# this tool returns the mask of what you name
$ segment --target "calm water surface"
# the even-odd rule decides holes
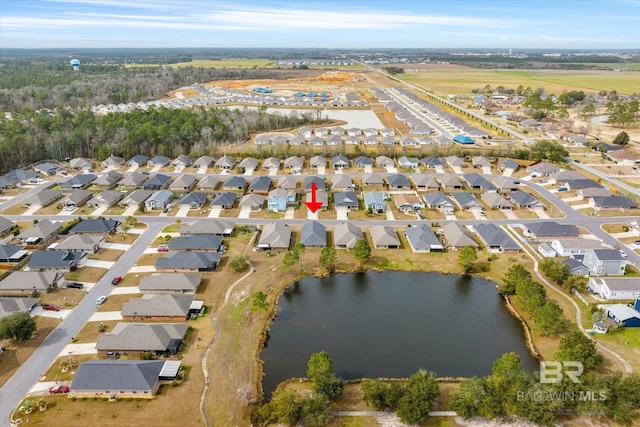
[[[496,283],[481,278],[433,273],[399,272],[368,272],[364,274],[345,274],[322,278],[306,278],[290,286],[280,298],[278,316],[271,326],[268,340],[260,358],[265,362],[263,385],[265,397],[269,398],[277,385],[288,378],[305,376],[307,360],[312,353],[327,350],[332,358],[338,375],[346,379],[386,377],[407,377],[421,368],[436,372],[438,376],[469,376],[490,374],[494,361],[506,352],[515,351],[523,359],[526,369],[530,371],[537,369],[537,361],[528,353],[521,325],[507,310],[495,287]]]

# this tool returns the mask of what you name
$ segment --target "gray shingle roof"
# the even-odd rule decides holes
[[[156,269],[167,269],[182,270],[186,269],[195,270],[213,270],[219,261],[220,259],[220,254],[216,252],[206,252],[182,251],[180,252],[174,252],[170,253],[163,258],[157,259],[155,265]],[[198,235],[199,237],[203,235]]]
[[[229,206],[234,204],[235,202],[236,197],[236,193],[230,192],[224,192],[226,193],[221,193],[217,194],[215,198],[212,200],[211,205],[214,206]]]
[[[158,323],[152,324],[119,322],[110,333],[103,333],[99,335],[96,345],[96,349],[100,351],[140,351],[161,352],[166,351],[171,341],[175,339],[181,340],[185,337],[188,327],[186,323]]]
[[[312,222],[307,222],[302,226],[301,233],[300,242],[307,246],[326,246],[326,227],[320,223],[316,221],[310,221]]]
[[[171,177],[167,175],[161,174],[156,174],[144,183],[144,188],[152,188],[157,187],[161,188],[168,184],[171,180]]]
[[[87,186],[96,179],[96,175],[92,174],[81,174],[72,177],[65,181],[60,184],[60,188],[66,189],[75,188],[83,188]]]
[[[370,230],[372,240],[375,247],[400,246],[400,241],[395,231],[392,227],[384,226],[373,226]]]
[[[258,245],[261,247],[276,248],[283,248],[285,249],[289,247],[291,236],[291,229],[281,222],[273,222],[265,225],[263,228]]]
[[[222,236],[211,234],[197,234],[193,235],[181,237],[176,237],[170,240],[168,244],[169,250],[218,250],[222,241]]]
[[[189,309],[195,297],[194,295],[178,295],[156,294],[154,295],[145,295],[141,298],[134,298],[123,304],[122,311],[122,316],[150,316],[154,317],[165,316],[171,316],[181,318],[187,316]]]
[[[0,319],[1,319],[12,314],[21,312],[26,313],[30,311],[38,302],[40,298],[0,298]]]
[[[548,236],[561,237],[572,236],[577,237],[580,233],[576,226],[572,224],[560,224],[556,222],[550,221],[546,221],[542,222],[534,223],[527,224],[528,230],[533,234],[537,236]]]
[[[43,270],[64,270],[69,269],[71,265],[74,265],[80,262],[82,258],[85,258],[87,254],[83,252],[75,251],[36,251],[32,253],[27,268],[32,271]]]
[[[202,274],[198,273],[156,273],[149,276],[144,276],[140,281],[139,288],[142,293],[153,292],[170,292],[181,291],[187,293],[195,293],[202,280]]]
[[[478,247],[478,245],[469,232],[465,227],[455,222],[451,222],[443,226],[442,230],[450,246],[458,248],[468,246]]]
[[[180,228],[180,235],[199,234],[216,234],[220,235],[229,234],[234,230],[235,222],[218,220],[209,219],[207,220],[199,220],[189,224],[182,224]]]
[[[116,231],[121,224],[119,220],[103,219],[85,219],[73,227],[69,232],[70,234],[81,233],[111,233]]]
[[[411,187],[411,184],[405,175],[401,174],[392,174],[387,176],[387,181],[390,187],[400,188],[404,188]]]
[[[181,205],[196,205],[201,206],[205,204],[207,199],[207,194],[200,192],[192,192],[187,194],[181,198],[178,204]]]
[[[110,391],[114,394],[122,390],[127,391],[131,390],[153,392],[159,379],[159,375],[166,361],[121,360],[92,360],[80,364],[74,377],[70,388],[71,391],[90,390],[94,390],[98,392]]]
[[[238,176],[232,176],[225,181],[222,186],[223,189],[232,188],[242,188],[246,187],[247,182],[245,178]]]
[[[363,234],[361,230],[356,226],[348,222],[344,222],[339,224],[334,227],[334,242],[336,246],[344,246],[350,249],[354,246],[357,240],[363,239]]]
[[[124,187],[137,187],[149,179],[148,175],[137,172],[132,172],[124,177],[119,184]]]
[[[264,192],[268,191],[271,185],[272,181],[270,177],[266,176],[260,176],[255,178],[254,178],[249,186],[249,191],[257,192],[258,191],[264,191]]]
[[[468,209],[478,207],[482,207],[482,205],[472,194],[468,193],[461,192],[459,193],[451,193],[450,195],[453,200],[457,203],[457,205],[464,209]]]
[[[474,226],[475,231],[486,244],[491,247],[499,247],[503,250],[519,250],[520,246],[502,229],[491,223],[482,223]]]
[[[357,208],[359,206],[359,202],[356,193],[351,191],[341,192],[334,193],[334,205],[337,207],[342,206],[349,207],[353,207]]]
[[[416,227],[407,227],[405,230],[405,235],[411,247],[414,252],[435,251],[440,251],[444,249],[442,244],[431,227],[426,224],[421,224]]]

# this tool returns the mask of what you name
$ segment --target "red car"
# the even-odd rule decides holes
[[[45,310],[54,311],[60,311],[61,307],[56,305],[50,304],[46,304],[41,307]]]
[[[69,391],[69,386],[63,385],[59,385],[55,386],[52,386],[49,390],[50,393],[53,394],[61,394],[68,393]]]
[[[112,285],[117,285],[121,282],[122,278],[121,276],[115,276],[112,281]]]

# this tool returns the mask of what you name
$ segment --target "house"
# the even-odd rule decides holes
[[[587,267],[583,263],[577,259],[573,258],[569,258],[562,261],[563,264],[569,266],[570,275],[589,276],[589,271]]]
[[[577,227],[572,224],[562,224],[552,221],[542,221],[544,222],[531,223],[524,225],[524,235],[541,241],[550,241],[557,238],[579,238],[580,233]]]
[[[422,159],[421,161],[424,166],[428,168],[441,168],[445,167],[443,162],[440,158],[432,156],[430,156]]]
[[[291,230],[287,225],[281,222],[273,222],[265,225],[262,230],[258,244],[258,249],[288,249],[291,238]]]
[[[362,133],[361,129],[354,127],[347,129],[347,132],[349,136],[360,136]]]
[[[105,169],[114,168],[118,168],[125,164],[125,159],[117,156],[111,155],[100,163],[102,168]]]
[[[69,237],[54,247],[50,248],[50,250],[60,251],[64,251],[85,252],[89,254],[97,253],[102,245],[105,241],[105,236],[96,235],[74,234]]]
[[[210,175],[206,175],[198,181],[197,186],[198,189],[203,191],[207,191],[209,192],[214,191],[217,187],[219,183],[219,179],[217,177]]]
[[[254,178],[249,186],[249,192],[254,193],[262,193],[267,194],[271,186],[272,181],[270,177],[266,176],[260,176],[255,178]]]
[[[294,146],[298,146],[305,145],[306,141],[304,136],[302,135],[295,135],[294,137],[290,139],[290,145]]]
[[[389,188],[398,190],[403,189],[411,189],[411,184],[406,176],[402,174],[391,174],[386,177]]]
[[[0,300],[0,319],[2,319],[13,314],[18,313],[29,313],[37,306],[39,302],[39,298],[24,298],[2,297]]]
[[[593,207],[595,211],[614,209],[618,209],[622,210],[627,209],[637,209],[638,206],[635,201],[627,197],[623,196],[618,197],[614,196],[607,196],[605,197],[591,197],[589,201],[589,205]]]
[[[378,167],[393,167],[395,166],[395,162],[390,158],[386,156],[381,155],[376,157],[375,161]]]
[[[0,294],[7,296],[26,296],[39,293],[48,293],[51,289],[56,288],[64,281],[64,275],[55,271],[17,271],[0,280]]]
[[[439,211],[447,211],[449,210],[453,211],[454,206],[450,199],[444,194],[440,192],[435,192],[424,195],[424,199],[428,208],[431,209],[436,209]]]
[[[279,189],[290,190],[296,190],[297,186],[297,182],[295,178],[291,176],[286,176],[284,177],[279,179],[278,182],[278,187]]]
[[[148,161],[148,165],[153,168],[154,167],[163,167],[170,163],[170,159],[164,156],[157,155]]]
[[[460,134],[459,135],[455,135],[453,138],[453,142],[455,142],[462,145],[471,145],[475,143],[475,141],[471,138],[467,136]]]
[[[233,209],[236,199],[236,193],[232,192],[223,192],[225,193],[220,193],[215,196],[211,202],[211,207],[220,207],[223,209]]]
[[[565,256],[584,255],[587,249],[602,249],[602,245],[601,241],[593,239],[553,239],[551,242],[551,247],[556,251],[559,256]]]
[[[343,135],[346,133],[345,129],[339,126],[338,126],[331,128],[331,129],[330,133],[333,135]]]
[[[65,168],[59,165],[54,164],[47,162],[40,164],[33,167],[34,171],[35,171],[45,176],[49,176],[63,173],[67,172]]]
[[[195,294],[202,280],[202,274],[198,273],[155,273],[148,276],[143,276],[138,287],[141,293],[146,294]]]
[[[589,179],[576,179],[572,180],[567,180],[560,182],[562,186],[566,187],[569,190],[578,190],[588,188],[602,188],[602,186],[593,180]]]
[[[311,157],[310,162],[310,167],[316,169],[322,167],[326,167],[326,158],[323,156],[318,155],[316,156]]]
[[[150,178],[150,179],[143,183],[143,189],[148,190],[155,190],[155,191],[167,188],[171,182],[172,178],[170,176],[162,174],[156,174]]]
[[[144,206],[144,202],[150,197],[154,194],[154,191],[138,189],[133,191],[123,198],[118,204],[122,207],[134,207],[139,208],[140,206]]]
[[[361,193],[364,201],[364,207],[373,214],[377,214],[384,213],[386,209],[385,193],[378,191],[371,191],[373,192]]]
[[[304,244],[306,248],[307,247],[325,247],[327,242],[326,237],[326,227],[320,223],[316,221],[309,221],[304,224],[301,229],[300,239],[300,243]]]
[[[80,398],[103,398],[113,400],[117,398],[152,398],[160,386],[160,379],[166,366],[176,362],[172,361],[153,360],[90,360],[80,364],[69,389],[74,396]]]
[[[518,163],[511,159],[507,159],[503,160],[498,163],[498,167],[499,171],[505,172],[506,171],[511,171],[512,173],[518,170],[520,167],[519,163]]]
[[[180,228],[180,234],[183,236],[197,234],[211,234],[220,235],[228,237],[233,233],[235,227],[235,223],[229,221],[215,220],[199,220],[189,224],[182,224]]]
[[[350,177],[346,175],[336,175],[332,181],[332,187],[334,191],[336,190],[347,191],[351,191],[355,190],[355,186],[352,181]]]
[[[175,237],[168,242],[168,251],[188,251],[211,252],[218,252],[222,242],[222,236],[211,234],[196,234],[194,235],[190,235],[178,237]]]
[[[425,191],[438,190],[440,187],[438,183],[434,179],[432,175],[426,174],[414,174],[410,175],[411,182],[412,180],[416,188],[419,191]]]
[[[71,271],[80,266],[87,260],[87,253],[78,251],[49,251],[39,250],[33,252],[25,270],[26,271],[46,271],[67,272]]]
[[[324,140],[322,137],[318,136],[314,136],[309,139],[309,145],[314,146],[323,146],[324,144]]]
[[[125,162],[126,167],[127,166],[134,167],[141,167],[145,165],[148,161],[148,157],[140,154],[134,156]]]
[[[378,174],[368,173],[364,173],[362,179],[363,186],[368,187],[382,187],[384,184],[382,177]]]
[[[293,191],[289,191],[282,189],[278,188],[273,190],[269,192],[268,197],[268,207],[269,211],[274,212],[285,212],[289,206],[294,206],[296,203],[296,193]]]
[[[220,253],[216,252],[182,251],[168,253],[164,258],[156,259],[155,266],[157,272],[198,272],[215,271],[220,259]],[[199,235],[198,239],[203,240]]]
[[[493,183],[499,192],[504,193],[508,193],[520,190],[515,180],[509,177],[501,176],[493,176],[491,179]]]
[[[42,219],[36,224],[21,233],[16,237],[21,243],[29,245],[35,245],[47,242],[57,236],[58,231],[62,228],[62,222],[53,222],[47,219]]]
[[[465,210],[476,209],[482,209],[482,204],[475,198],[473,194],[469,193],[459,192],[461,193],[451,193],[450,195],[455,204],[461,209]]]
[[[35,194],[24,201],[23,205],[30,208],[40,208],[45,207],[53,203],[61,197],[63,193],[59,190],[44,189]]]
[[[242,159],[238,166],[238,167],[243,169],[246,171],[250,170],[254,170],[258,167],[259,161],[260,160],[251,157],[247,157],[243,159]]]
[[[490,160],[485,157],[481,156],[475,156],[471,158],[472,162],[472,166],[475,168],[491,168],[492,164]]]
[[[249,207],[253,211],[260,211],[264,204],[265,200],[265,196],[258,194],[248,194],[243,196],[239,203],[240,208]]]
[[[462,190],[463,186],[461,182],[453,175],[445,174],[439,174],[436,178],[440,183],[443,190],[452,191],[458,190]]]
[[[328,198],[328,194],[326,191],[322,190],[318,190],[316,193],[316,202],[322,203],[321,204],[319,208],[319,209],[325,211],[328,209],[329,205]],[[305,197],[305,202],[311,203],[312,201],[312,193],[308,192]]]
[[[269,157],[263,161],[263,169],[268,171],[272,169],[278,170],[280,166],[281,160],[275,157]]]
[[[640,297],[640,278],[617,278],[593,277],[589,279],[587,287],[589,291],[606,300],[634,300]]]
[[[587,188],[581,189],[577,191],[577,195],[581,197],[581,199],[589,199],[595,197],[608,197],[612,196],[611,191],[602,187],[593,187],[591,188]]]
[[[4,236],[8,234],[14,227],[15,226],[14,222],[2,216],[0,216],[0,236]]]
[[[497,188],[483,176],[477,173],[470,173],[462,176],[463,180],[471,190],[483,190],[489,192],[493,192],[497,191]]]
[[[346,156],[342,155],[338,155],[333,157],[332,158],[332,165],[335,171],[336,170],[348,168],[349,168],[350,162],[349,164],[349,160]]]
[[[520,246],[501,228],[491,223],[483,223],[472,226],[482,242],[490,251],[497,252],[501,252],[520,251]]]
[[[467,167],[467,165],[465,161],[459,157],[454,155],[449,156],[445,157],[445,161],[450,167],[455,168],[455,167],[462,168]]]
[[[508,200],[498,193],[483,193],[481,196],[482,201],[491,209],[506,210],[511,209],[513,206]]]
[[[399,138],[399,144],[403,147],[419,147],[419,144],[417,140],[410,136],[406,135]],[[423,134],[425,133],[421,131],[417,131],[421,128],[415,127],[413,127],[410,132],[411,133],[415,135],[418,135]],[[427,134],[430,133],[430,129],[426,126],[425,130]]]
[[[310,191],[312,187],[312,184],[315,183],[316,185],[316,189],[319,190],[325,191],[327,190],[326,183],[324,179],[317,176],[305,176],[304,181],[304,188],[306,191]]]
[[[384,145],[389,145],[394,146],[398,144],[398,141],[395,136],[385,136],[381,139],[381,143]]]
[[[403,156],[398,159],[398,165],[401,167],[405,168],[416,169],[419,167],[420,161],[418,158],[412,158],[414,157],[409,158],[405,156]]]
[[[586,177],[580,173],[574,170],[559,170],[554,172],[549,175],[550,180],[553,184],[558,183],[565,181],[576,180],[586,179]]]
[[[96,179],[96,175],[92,174],[81,174],[72,177],[65,181],[60,184],[60,188],[65,190],[78,189],[83,189],[87,187]]]
[[[158,190],[145,201],[145,209],[148,210],[161,209],[163,210],[167,208],[169,204],[174,198],[174,193],[170,191],[166,190]]]
[[[444,251],[444,247],[430,226],[426,224],[420,224],[419,226],[409,227],[405,229],[404,234],[414,253],[431,252],[440,252]]]
[[[78,158],[70,159],[69,164],[71,168],[72,169],[76,171],[91,171],[93,166],[92,167],[92,163],[89,159],[80,157]]]
[[[196,176],[192,175],[185,174],[180,176],[174,181],[170,184],[169,189],[174,192],[183,193],[190,192],[195,188],[197,180]]]
[[[136,172],[132,172],[124,177],[119,184],[121,187],[130,188],[136,188],[140,186],[149,179],[148,175]]]
[[[191,166],[194,162],[194,158],[188,155],[181,155],[172,161],[170,165],[174,167],[175,168],[182,168]]]
[[[236,164],[236,160],[232,157],[228,156],[221,156],[214,164],[214,166],[221,169],[226,170],[230,170],[234,168]]]
[[[222,189],[229,191],[233,190],[240,191],[244,191],[247,185],[246,179],[240,176],[232,176],[225,181],[222,185]]]
[[[61,200],[59,204],[65,207],[70,207],[74,209],[78,206],[80,206],[93,198],[93,193],[87,190],[80,189],[71,191],[69,195]]]
[[[0,263],[16,263],[21,261],[25,259],[29,255],[28,251],[24,250],[24,246],[18,245],[0,245]]]
[[[187,207],[190,209],[200,209],[206,204],[207,200],[207,193],[199,192],[191,192],[182,197],[178,203],[180,208]]]
[[[400,248],[400,241],[395,231],[392,227],[386,226],[375,226],[370,228],[370,233],[372,240],[374,248],[379,249],[396,249]]]
[[[553,257],[557,256],[555,251],[549,244],[545,243],[542,243],[538,245],[537,249],[538,253],[542,255],[544,257]]]
[[[108,189],[115,187],[118,182],[123,178],[123,174],[113,170],[112,170],[97,176],[93,184],[99,187],[104,187]]]
[[[619,164],[628,165],[632,165],[640,161],[640,157],[632,152],[624,148],[622,149],[612,151],[608,151],[606,154],[611,160],[615,161]]]
[[[406,213],[412,212],[420,209],[426,207],[422,201],[417,194],[403,194],[392,194],[391,197],[394,203],[399,210]]]
[[[345,208],[350,211],[353,210],[357,210],[359,207],[359,201],[355,192],[351,191],[341,192],[334,193],[334,204],[336,208]]]
[[[304,165],[304,160],[301,158],[297,156],[292,156],[285,159],[284,165],[285,169],[289,169],[291,170],[293,174],[297,174],[301,173]]]
[[[619,250],[609,249],[586,249],[584,255],[583,263],[589,270],[589,275],[594,276],[619,275],[624,275],[627,262]]]
[[[516,207],[521,208],[527,208],[531,210],[540,209],[544,209],[545,205],[532,195],[524,191],[514,191],[507,194],[507,197],[514,203]]]
[[[623,304],[607,305],[605,308],[608,317],[618,324],[624,327],[640,327],[640,299],[636,299],[633,307],[628,305]]]
[[[546,176],[550,176],[551,174],[560,170],[560,168],[548,163],[544,162],[540,162],[527,167],[527,172],[533,175],[537,175],[539,177]]]
[[[342,222],[334,227],[333,234],[334,245],[338,248],[352,249],[357,241],[363,239],[363,234],[361,230],[356,226],[351,223],[347,222]]]
[[[112,190],[106,190],[92,198],[88,203],[88,206],[97,208],[101,207],[108,208],[114,205],[120,201],[125,195],[120,191]]]
[[[160,323],[151,324],[118,322],[111,332],[100,334],[97,339],[96,348],[99,356],[105,356],[109,353],[125,353],[129,356],[135,356],[144,353],[150,353],[156,356],[167,356],[176,355],[180,349],[187,333],[188,323],[170,323],[166,324]]]
[[[38,183],[42,183],[44,181],[40,178],[40,174],[22,169],[15,169],[5,174],[4,178],[11,180],[13,183],[12,185],[23,184]]]
[[[354,159],[354,166],[357,168],[363,168],[361,169],[373,167],[374,162],[371,158],[364,156],[359,156]]]
[[[442,227],[442,231],[448,243],[448,246],[455,249],[459,249],[468,246],[478,247],[478,244],[473,238],[467,229],[463,226],[455,222],[451,222]]]

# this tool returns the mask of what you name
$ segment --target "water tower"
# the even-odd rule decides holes
[[[79,71],[80,65],[80,61],[77,59],[72,59],[70,62],[73,67],[73,68],[75,71]]]

